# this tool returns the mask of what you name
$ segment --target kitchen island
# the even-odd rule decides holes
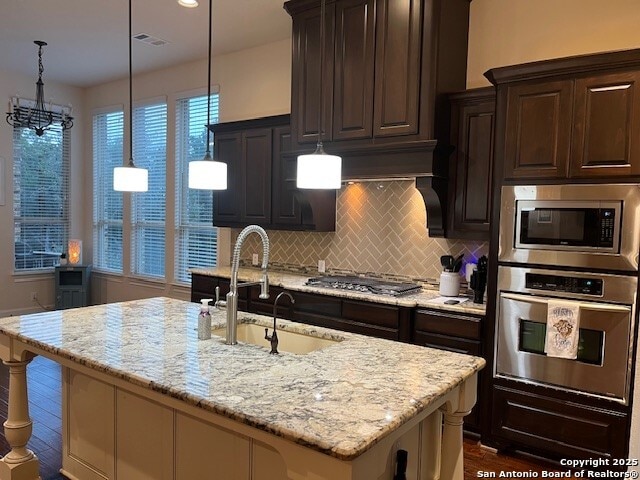
[[[393,479],[395,452],[401,448],[409,452],[408,478],[462,480],[462,418],[475,404],[477,373],[486,363],[479,358],[278,320],[280,329],[336,342],[307,354],[270,355],[265,347],[248,344],[228,346],[220,336],[198,341],[196,329],[199,305],[167,298],[141,300],[0,319],[0,356],[10,369],[9,410],[4,434],[12,449],[0,462],[0,479],[37,479],[38,458],[26,448],[32,426],[28,413],[26,367],[33,355],[45,356],[63,365],[63,473],[71,478],[86,479],[118,478],[209,478],[269,480],[282,479]],[[239,322],[271,325],[271,318],[239,312]],[[224,326],[225,311],[213,313],[213,328]]]

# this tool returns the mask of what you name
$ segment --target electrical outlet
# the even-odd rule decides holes
[[[326,269],[325,260],[318,260],[318,272],[320,273],[324,273]]]
[[[37,292],[33,291],[35,292],[31,292],[31,301],[35,302],[36,300],[37,302]]]
[[[256,266],[259,265],[259,257],[257,253],[254,253],[252,256],[252,265]]]

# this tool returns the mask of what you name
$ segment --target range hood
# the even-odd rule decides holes
[[[447,159],[450,152],[440,148],[436,148],[438,142],[434,140],[426,140],[403,143],[399,143],[371,146],[359,149],[345,147],[341,149],[335,143],[329,148],[332,153],[341,155],[343,160],[342,181],[394,180],[398,179],[415,178],[416,189],[422,194],[427,213],[427,226],[430,237],[442,237],[445,233],[445,209],[447,198]]]

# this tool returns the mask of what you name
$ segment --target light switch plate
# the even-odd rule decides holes
[[[324,273],[325,271],[326,266],[325,264],[325,260],[318,260],[318,272],[320,273]]]
[[[252,256],[252,265],[257,266],[259,263],[259,257],[257,253],[254,253]]]

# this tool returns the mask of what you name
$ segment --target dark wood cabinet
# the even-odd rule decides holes
[[[325,138],[331,151],[342,153],[354,148],[375,148],[387,144],[434,139],[434,126],[441,93],[464,89],[466,80],[467,39],[469,0],[402,0],[329,0],[327,4],[323,96],[326,114],[324,120]],[[285,3],[285,8],[293,19],[292,110],[292,128],[295,150],[316,141],[319,93],[319,0],[293,0]],[[448,113],[443,110],[444,117],[448,126]]]
[[[505,181],[515,180],[606,179],[616,180],[640,175],[640,50],[631,50],[564,58],[494,69],[487,72],[487,76],[498,88],[498,116],[502,117],[503,132],[496,137],[504,140],[504,150],[500,154]]]
[[[278,317],[318,326],[398,341],[409,342],[411,334],[410,327],[412,308],[402,307],[296,291],[290,291],[296,302],[291,305],[288,299],[282,299],[278,306]],[[259,299],[259,287],[252,286],[247,288],[240,288],[238,305],[240,310],[271,316],[273,312],[273,303],[277,295],[286,289],[275,286],[270,287],[270,299]],[[215,298],[215,287],[219,285],[222,299],[229,290],[229,280],[225,278],[192,274],[192,284],[191,301],[199,302],[201,298]]]
[[[555,398],[556,394],[540,391],[527,391],[520,388],[512,388],[506,385],[499,385],[494,388],[492,422],[492,434],[498,436],[502,447],[519,447],[526,446],[528,450],[545,457],[557,460],[568,458],[584,459],[589,458],[627,459],[629,414],[620,408],[603,408],[586,405],[573,399]]]
[[[491,207],[491,190],[494,144],[495,112],[495,89],[491,87],[462,92],[450,96],[451,108],[451,142],[454,148],[449,167],[449,190],[447,238],[471,239],[485,241],[489,240],[489,227]]]
[[[251,224],[258,224],[264,228],[277,229],[335,231],[335,191],[302,191],[295,188],[295,156],[286,154],[291,148],[290,115],[283,115],[250,120],[211,125],[211,129],[214,133],[214,154],[216,159],[228,163],[228,189],[214,193],[214,226],[239,228]]]
[[[413,327],[411,342],[423,346],[477,356],[483,356],[482,347],[482,327],[483,317],[438,310],[432,310],[417,308],[413,314]],[[480,394],[481,376],[486,375],[484,372],[480,372],[478,386],[478,400],[473,410],[464,419],[466,431],[478,432],[480,428],[480,412],[484,407]]]
[[[508,105],[506,115],[505,154],[505,178],[556,178],[566,176],[570,153],[570,143],[573,100],[572,102],[573,82],[565,80],[513,86],[508,89]]]

